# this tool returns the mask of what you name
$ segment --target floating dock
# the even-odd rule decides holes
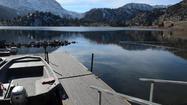
[[[124,98],[120,97],[116,97],[116,95],[114,95],[103,92],[101,96],[101,99],[99,99],[99,94],[97,90],[91,88],[91,86],[93,86],[108,90],[115,93],[115,91],[103,81],[91,72],[82,64],[74,57],[67,53],[51,53],[53,54],[49,54],[49,63],[52,68],[56,74],[66,93],[68,97],[67,99],[63,100],[62,99],[62,104],[65,105],[132,105]],[[9,56],[5,58],[10,59],[13,57],[18,57],[23,55],[15,55],[13,56]],[[37,54],[37,56],[41,56],[44,57],[44,54]]]
[[[90,88],[90,86],[95,86],[115,92],[115,91],[99,78],[96,76],[91,72],[83,65],[76,59],[69,54],[65,53],[52,53],[54,54],[49,54],[49,58],[50,62],[49,62],[51,66],[55,71],[62,85],[68,96],[68,99],[64,100],[63,101],[63,105],[100,105],[98,104],[105,105],[132,105],[123,98],[115,97],[117,96],[109,94],[105,93],[102,93],[101,99],[101,103],[99,103],[99,96],[98,91],[95,90]]]

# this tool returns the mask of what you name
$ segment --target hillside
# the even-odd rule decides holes
[[[57,15],[55,15],[49,12],[41,12],[35,11],[37,12],[26,14],[28,15],[23,16],[19,16],[16,18],[9,20],[7,20],[3,22],[4,24],[2,25],[17,26],[65,26],[78,25],[76,24],[78,20],[77,19],[63,18]]]
[[[183,1],[174,5],[168,7],[168,6],[159,5],[153,6],[145,4],[131,3],[125,5],[121,7],[113,9],[107,8],[105,8],[93,9],[85,13],[84,14],[82,18],[72,18],[74,13],[70,12],[66,12],[69,14],[66,14],[59,11],[65,10],[61,7],[58,7],[59,4],[49,4],[54,2],[53,0],[49,0],[48,5],[50,5],[50,7],[40,7],[41,3],[47,3],[47,1],[35,0],[37,1],[36,5],[31,5],[30,9],[35,11],[26,14],[18,17],[14,19],[9,19],[8,16],[12,17],[16,15],[16,13],[20,13],[19,9],[20,9],[18,5],[22,5],[27,6],[26,0],[23,4],[22,2],[14,7],[15,6],[12,7],[18,10],[10,9],[5,9],[7,10],[6,14],[2,14],[6,12],[0,12],[2,17],[4,17],[9,20],[7,20],[3,25],[21,25],[38,26],[36,25],[43,26],[154,26],[165,27],[169,28],[174,27],[174,28],[184,26],[187,23],[185,22],[183,23],[184,25],[178,24],[176,23],[182,21],[187,21],[187,1]],[[3,1],[3,2],[0,0],[0,5],[1,3],[5,3],[8,1]],[[33,1],[29,0],[27,0],[27,2],[29,2],[33,3]],[[50,9],[54,6],[58,6],[56,8]],[[58,15],[58,13],[62,13],[63,16]],[[38,8],[41,11],[35,12]],[[2,11],[5,11],[4,8],[2,7]],[[10,4],[6,4],[7,6],[11,4],[10,2]],[[27,9],[29,8],[27,7],[23,7]],[[17,2],[21,1],[23,0],[20,0]],[[78,17],[81,15],[77,15]],[[12,0],[13,3],[14,0]],[[7,17],[5,16],[8,15]]]
[[[162,21],[175,21],[173,22],[178,21],[183,21],[187,20],[187,0],[185,0],[181,2],[169,7],[168,8],[166,12],[160,19]]]
[[[141,4],[129,3],[131,4],[127,4],[122,7],[114,9],[105,8],[99,9],[93,9],[85,13],[85,16],[81,19],[87,22],[93,23],[97,23],[104,24],[102,23],[108,24],[114,26],[122,25],[124,26],[126,25],[126,21],[127,21],[136,16],[137,14],[150,11],[153,10],[153,7],[149,5],[145,4]]]
[[[79,16],[80,14],[66,10],[55,0],[0,0],[0,5],[8,7],[13,9],[19,12],[20,15],[26,15],[27,13],[36,12],[34,11],[46,12],[50,12],[56,15],[58,15],[62,17],[73,18],[79,18]]]
[[[0,12],[1,10],[0,15],[0,19],[10,19],[15,17],[18,16],[17,13],[17,11],[13,9],[3,6],[0,5]]]
[[[115,9],[106,9],[108,8],[102,9],[93,9],[85,14],[85,17],[82,19],[85,20],[90,23],[105,24],[103,23],[113,26],[155,26],[168,27],[172,27],[175,23],[176,22],[183,21],[187,21],[187,0],[182,1],[174,5],[167,7],[169,6],[158,6],[160,5],[152,6],[144,4],[139,4],[131,3],[119,8]]]
[[[161,15],[165,14],[166,10],[165,8],[161,8],[161,9],[159,8],[157,9],[155,9],[151,11],[147,12],[140,13],[135,16],[135,17],[125,23],[129,26],[152,26],[157,25],[159,24],[159,20],[160,16],[163,16]]]
[[[173,27],[174,24],[175,26],[175,22],[184,21],[186,21],[187,19],[187,3],[186,1],[182,1],[182,2],[176,4],[168,7],[169,8],[158,8],[154,9],[151,11],[140,13],[135,16],[135,17],[128,21],[127,20],[127,25],[130,26],[153,26],[157,25],[155,26],[169,27]]]

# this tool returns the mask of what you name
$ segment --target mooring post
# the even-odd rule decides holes
[[[44,48],[45,52],[44,50],[45,55],[44,53],[45,59],[45,60],[48,64],[49,62],[49,56],[47,51],[47,47],[45,45]]]
[[[46,46],[44,46],[44,51],[45,61],[47,61],[46,53],[47,51],[46,50]]]
[[[49,57],[48,52],[46,52],[47,60],[48,65],[49,63]]]
[[[153,102],[153,98],[154,86],[154,82],[151,82],[150,90],[150,94],[149,101],[152,102]]]
[[[93,68],[94,58],[94,53],[92,53],[91,64],[91,70],[90,68],[91,72],[93,72]]]
[[[99,105],[103,104],[102,103],[102,92],[100,91],[98,91],[99,95]]]

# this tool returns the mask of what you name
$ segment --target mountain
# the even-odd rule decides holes
[[[116,9],[116,11],[115,9],[116,13],[115,17],[116,15],[116,20],[125,20],[126,21],[133,18],[134,17],[138,14],[140,13],[152,11],[153,9],[153,7],[147,4],[134,3],[130,3],[128,4],[127,4],[122,7]]]
[[[159,23],[159,19],[164,13],[165,15],[166,9],[167,8],[156,8],[152,10],[152,11],[140,13],[138,14],[133,18],[126,22],[127,25],[130,26],[147,26],[158,25]]]
[[[130,11],[135,10],[148,11],[152,10],[153,8],[151,5],[139,3],[130,3],[128,4],[127,4],[122,7],[118,8],[119,9],[127,10]]]
[[[127,23],[128,26],[147,26],[156,25],[168,27],[173,27],[173,26],[175,27],[180,24],[182,23],[186,24],[187,23],[183,21],[187,21],[187,0],[185,0],[183,1],[178,3],[174,5],[170,6],[166,8],[156,8],[149,12],[140,13],[138,14],[133,18],[129,21]],[[184,22],[179,22],[182,21]]]
[[[18,11],[19,15],[24,15],[30,12],[38,11],[45,12],[50,12],[56,15],[58,15],[62,17],[73,18],[79,18],[79,14],[77,13],[73,13],[75,12],[68,11],[61,7],[61,5],[55,0],[0,0],[0,5],[8,7],[14,9]]]
[[[175,22],[178,22],[183,25],[180,26],[184,26],[187,22],[180,22],[181,21],[187,21],[187,0],[185,0],[181,2],[171,6],[158,5],[154,6],[148,5],[146,4],[130,3],[118,8],[112,9],[108,8],[104,8],[92,9],[84,14],[82,18],[80,18],[80,14],[77,14],[73,12],[68,11],[64,9],[54,0],[0,0],[0,5],[3,4],[3,6],[0,6],[0,11],[7,11],[5,12],[0,12],[0,16],[3,16],[7,18],[10,17],[14,17],[14,16],[23,14],[21,17],[15,18],[11,20],[3,21],[4,24],[8,23],[8,25],[31,25],[29,26],[35,25],[33,26],[39,25],[52,26],[56,25],[61,26],[61,25],[70,26],[81,26],[79,25],[88,26],[99,26],[103,25],[112,26],[154,26],[158,25],[160,26],[171,27],[176,26]],[[17,5],[13,5],[13,4],[17,2]],[[41,12],[36,12],[36,11],[40,11]],[[28,13],[28,12],[32,12],[33,13]],[[10,9],[13,8],[15,9]],[[38,24],[36,23],[39,22]]]
[[[153,8],[156,9],[161,9],[168,8],[170,6],[168,5],[154,5]]]
[[[187,21],[187,0],[184,0],[176,4],[170,6],[158,5],[153,6],[145,4],[139,4],[133,3],[127,4],[122,7],[114,9],[102,8],[104,9],[93,9],[85,13],[85,15],[83,19],[81,20],[85,20],[85,22],[98,24],[102,24],[114,26],[155,26],[159,25],[158,26],[172,27],[178,25],[177,22],[182,21]]]
[[[3,6],[0,5],[0,12],[1,10],[0,15],[0,19],[10,19],[14,17],[18,16],[17,11],[13,9]]]
[[[127,4],[122,7],[114,9],[103,8],[101,9],[93,9],[85,13],[84,17],[81,19],[86,21],[89,22],[94,22],[113,24],[113,25],[116,24],[116,25],[119,24],[125,24],[125,22],[131,19],[137,15],[138,14],[144,12],[152,11],[153,9],[153,7],[149,5],[145,4],[131,3],[129,4]]]
[[[176,4],[169,7],[168,7],[166,12],[160,19],[160,21],[174,21],[172,22],[179,21],[187,21],[187,0],[183,0],[185,1],[181,1],[181,2]]]
[[[19,16],[9,20],[3,20],[3,22],[0,22],[1,23],[0,25],[15,26],[72,26],[72,25],[74,26],[79,25],[79,21],[78,19],[68,18],[63,18],[58,15],[55,15],[50,12],[41,12],[35,11],[37,12],[28,13],[28,14],[23,16]]]

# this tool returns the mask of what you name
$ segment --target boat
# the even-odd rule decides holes
[[[10,56],[11,54],[10,50],[6,48],[0,48],[0,54],[1,58],[3,56]]]
[[[0,58],[0,68],[6,61],[6,59],[4,58]]]
[[[10,48],[0,48],[0,56],[5,56],[16,55],[17,53],[17,47],[12,47]]]
[[[16,55],[18,51],[17,48],[18,47],[12,47],[7,49],[10,51],[11,55]]]
[[[60,92],[63,92],[60,90],[62,86],[57,78],[55,73],[51,67],[49,65],[43,58],[36,56],[23,56],[21,57],[13,58],[9,60],[1,67],[0,68],[0,105],[60,105],[62,103],[61,100],[61,96]]]

